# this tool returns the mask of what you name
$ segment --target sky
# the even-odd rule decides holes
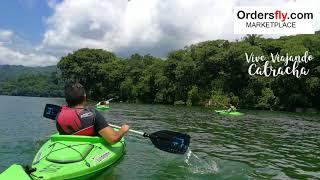
[[[127,57],[134,53],[149,54],[159,57],[165,58],[168,52],[179,49],[192,44],[208,40],[225,39],[230,40],[241,39],[240,35],[233,35],[232,12],[233,7],[237,5],[255,5],[259,6],[284,5],[295,3],[307,4],[314,7],[320,7],[320,0],[314,0],[201,0],[2,0],[0,6],[0,65],[4,64],[32,66],[56,65],[60,58],[80,48],[98,48],[111,51],[122,57]]]

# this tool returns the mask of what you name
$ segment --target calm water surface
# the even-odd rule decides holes
[[[151,132],[166,129],[188,133],[192,138],[189,152],[185,155],[170,154],[156,149],[148,140],[132,134],[127,135],[127,153],[117,165],[103,173],[98,179],[112,179],[116,180],[139,179],[320,179],[320,116],[302,114],[256,111],[244,111],[247,115],[238,117],[217,116],[212,110],[198,107],[181,107],[154,105],[144,105],[117,103],[113,103],[111,110],[103,113],[105,117],[110,123],[117,124],[128,123],[133,129]],[[43,109],[46,103],[63,104],[64,99],[0,96],[0,173],[13,163],[30,164],[35,154],[42,144],[56,131],[54,121],[42,118]]]

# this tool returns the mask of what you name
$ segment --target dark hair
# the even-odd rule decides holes
[[[79,83],[67,83],[65,86],[65,98],[68,105],[68,106],[72,107],[82,103],[85,101],[86,95],[84,87]]]

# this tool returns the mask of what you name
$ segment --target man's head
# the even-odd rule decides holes
[[[81,104],[86,101],[86,93],[84,87],[79,83],[69,83],[65,85],[65,98],[68,105],[68,106],[72,107]]]

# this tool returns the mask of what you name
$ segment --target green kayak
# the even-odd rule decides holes
[[[229,112],[225,110],[215,110],[216,113],[223,115],[227,115],[240,116],[245,114],[240,112],[235,111]]]
[[[108,144],[102,137],[80,136],[53,134],[50,138],[40,149],[33,160],[31,167],[36,170],[30,174],[31,179],[47,179],[53,180],[68,179],[87,179],[97,175],[120,159],[123,155],[125,151],[125,144],[124,139],[117,143],[112,145]],[[22,167],[18,165],[13,165],[0,175],[0,179],[19,179],[23,174],[27,177],[29,176],[24,172]]]
[[[27,174],[22,166],[17,164],[14,164],[12,165],[6,170],[0,174],[0,180],[6,180],[10,179],[19,180],[31,180],[30,176]]]
[[[96,108],[99,110],[106,110],[110,108],[110,106],[108,105],[96,105]]]

